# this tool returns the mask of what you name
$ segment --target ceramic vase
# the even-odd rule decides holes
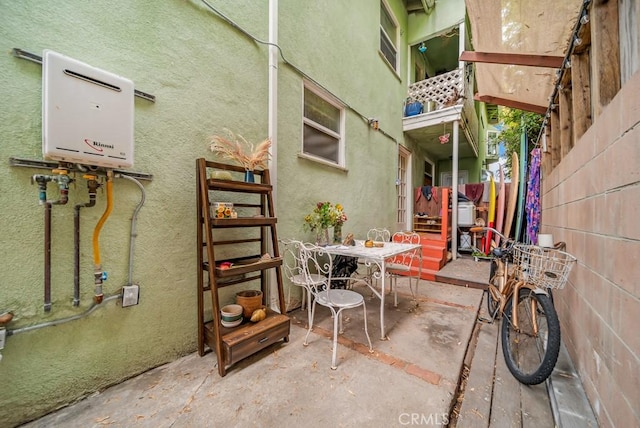
[[[326,246],[330,244],[328,228],[318,228],[316,231],[316,245],[321,246]]]

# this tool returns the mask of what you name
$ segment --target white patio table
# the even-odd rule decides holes
[[[334,245],[323,247],[327,254],[349,256],[364,259],[367,266],[373,265],[377,265],[378,269],[374,274],[375,278],[380,279],[381,283],[380,292],[370,283],[365,281],[367,285],[380,300],[380,310],[381,340],[386,340],[384,317],[385,291],[385,284],[387,279],[385,261],[403,253],[412,251],[422,246],[419,244],[413,244],[393,242],[385,242],[383,247],[374,247],[370,248],[364,246],[364,241],[360,240],[356,240],[356,246]],[[418,251],[420,258],[420,272],[422,264],[422,251]]]

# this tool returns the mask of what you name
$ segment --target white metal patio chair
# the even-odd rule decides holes
[[[371,341],[368,333],[366,307],[364,297],[355,291],[344,289],[333,289],[329,286],[333,280],[343,278],[332,278],[332,257],[326,253],[323,248],[312,244],[293,241],[289,247],[299,255],[299,265],[303,268],[301,273],[305,280],[305,286],[309,294],[313,297],[309,319],[309,327],[303,345],[308,346],[308,337],[312,330],[316,305],[318,304],[331,310],[334,324],[333,333],[333,344],[331,369],[336,370],[337,348],[338,334],[343,333],[342,312],[346,309],[350,309],[363,306],[364,329],[370,352],[373,352]],[[321,282],[318,281],[319,275],[325,279]]]
[[[375,228],[368,230],[366,239],[376,242],[389,242],[391,239],[391,234],[389,230],[385,228]],[[357,279],[363,280],[372,286],[373,284],[374,274],[377,269],[377,265],[368,261],[363,258],[358,259],[358,264],[366,266],[366,272]]]
[[[389,279],[390,291],[394,293],[394,305],[396,308],[398,303],[397,294],[397,280],[399,276],[407,276],[409,279],[409,285],[411,293],[415,297],[412,286],[412,280],[415,280],[416,290],[420,279],[420,266],[421,260],[420,256],[421,246],[416,249],[399,255],[385,261],[386,274]],[[407,231],[408,232],[397,232],[393,235],[392,242],[412,244],[421,244],[421,239],[419,233]]]
[[[283,259],[283,266],[284,276],[290,280],[292,284],[300,287],[302,291],[301,305],[301,309],[305,309],[306,304],[308,315],[308,325],[311,325],[311,304],[312,294],[307,292],[309,281],[318,285],[324,284],[328,278],[317,273],[306,276],[304,271],[302,258],[300,252],[300,248],[301,242],[295,240],[285,239],[280,241],[282,248],[280,252]]]

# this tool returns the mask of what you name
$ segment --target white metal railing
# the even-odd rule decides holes
[[[459,68],[437,76],[417,82],[409,86],[408,97],[408,102],[413,102],[417,101],[423,103],[426,113],[428,104],[431,101],[435,103],[435,109],[439,109],[448,106],[458,104],[462,99],[464,92],[463,81],[464,83],[464,76],[463,69]]]

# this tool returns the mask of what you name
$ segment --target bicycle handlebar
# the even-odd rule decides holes
[[[495,228],[487,226],[478,226],[474,227],[471,227],[470,230],[471,232],[476,233],[486,231],[491,231],[491,232],[496,234],[496,235],[500,236],[500,238],[504,240],[508,240],[508,238],[497,230]]]

